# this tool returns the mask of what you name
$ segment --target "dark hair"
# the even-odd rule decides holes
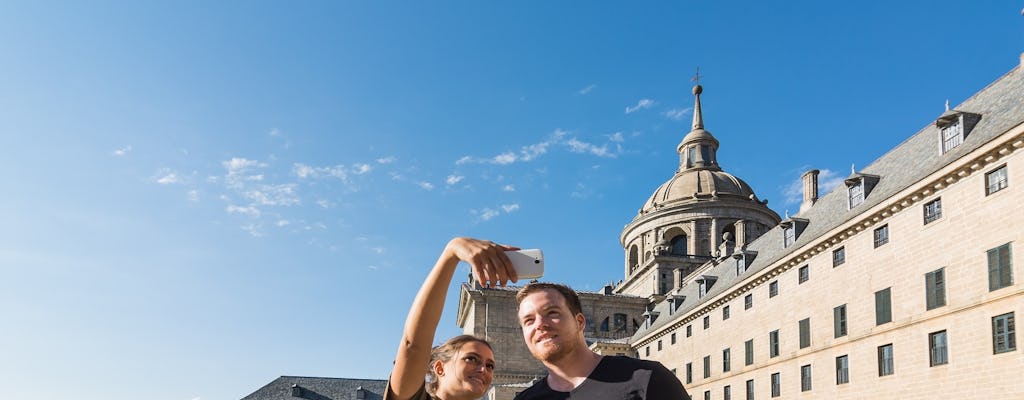
[[[553,283],[539,282],[531,282],[519,290],[516,295],[517,309],[525,297],[534,293],[545,290],[553,290],[559,293],[563,296],[570,311],[574,316],[582,313],[582,306],[578,294],[572,289],[565,285]]]
[[[440,361],[445,364],[452,359],[466,343],[475,342],[482,343],[493,350],[489,342],[485,340],[472,335],[460,335],[451,338],[441,345],[432,348],[431,355],[427,370],[426,389],[427,393],[433,397],[436,393],[439,383],[439,379],[436,374],[433,366],[436,361]]]

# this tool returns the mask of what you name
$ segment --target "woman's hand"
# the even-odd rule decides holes
[[[444,249],[444,254],[449,257],[453,257],[469,263],[474,277],[483,287],[504,286],[509,282],[517,281],[518,277],[510,261],[504,252],[511,250],[519,250],[519,248],[500,244],[494,242],[462,237],[458,237],[451,240]]]

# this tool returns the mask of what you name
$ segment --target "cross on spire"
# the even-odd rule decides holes
[[[699,67],[700,66],[696,67],[696,71],[695,75],[691,78],[691,82],[695,82],[694,83],[699,85],[701,76]]]

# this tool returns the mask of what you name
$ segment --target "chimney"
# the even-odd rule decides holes
[[[815,169],[807,172],[802,175],[803,189],[803,201],[798,212],[803,212],[811,207],[819,198],[818,189],[818,180],[819,170]]]
[[[297,384],[293,384],[291,387],[291,396],[293,397],[302,398],[303,392],[303,388]]]

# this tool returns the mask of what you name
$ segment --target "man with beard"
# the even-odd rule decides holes
[[[544,364],[548,370],[547,376],[516,396],[515,400],[580,399],[593,400],[619,399],[634,400],[690,400],[689,396],[675,375],[658,362],[621,356],[602,356],[590,350],[584,337],[586,322],[578,295],[569,287],[557,284],[534,282],[520,289],[516,297],[518,304],[518,316],[526,344],[533,356]]]

